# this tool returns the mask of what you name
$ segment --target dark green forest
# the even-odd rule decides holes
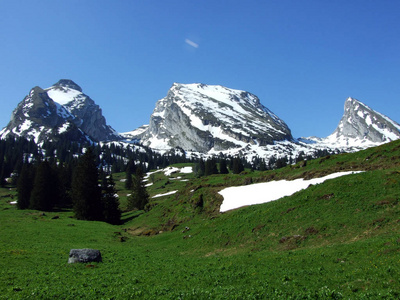
[[[17,187],[18,202],[16,206],[20,209],[32,209],[44,211],[51,211],[67,209],[73,209],[76,219],[104,221],[113,224],[119,224],[121,213],[112,174],[126,171],[126,178],[125,187],[132,192],[128,200],[127,210],[148,210],[148,196],[143,181],[143,176],[147,171],[163,168],[176,163],[194,163],[194,170],[197,177],[207,176],[215,174],[239,174],[246,169],[259,170],[277,169],[301,160],[328,155],[328,151],[319,151],[307,157],[301,152],[296,158],[284,156],[279,158],[272,157],[267,161],[261,158],[256,158],[251,162],[246,161],[244,157],[231,157],[222,155],[205,159],[201,157],[187,157],[182,149],[178,149],[162,154],[153,151],[149,148],[142,145],[115,143],[88,145],[83,145],[62,140],[55,142],[48,142],[38,145],[31,140],[20,138],[9,138],[0,141],[0,185],[3,186],[7,183]]]

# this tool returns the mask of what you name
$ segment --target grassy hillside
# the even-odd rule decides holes
[[[400,205],[400,141],[356,153],[326,157],[273,171],[259,172],[247,171],[239,175],[216,175],[196,179],[193,174],[176,173],[166,177],[161,171],[148,178],[153,184],[147,188],[151,196],[177,191],[175,194],[151,199],[152,209],[148,212],[127,212],[123,214],[124,224],[115,226],[100,222],[77,221],[69,211],[46,213],[35,211],[19,211],[8,203],[15,191],[2,189],[0,193],[0,299],[52,298],[155,299],[283,299],[398,298],[400,294]],[[217,192],[225,187],[279,179],[312,178],[346,170],[362,170],[366,172],[333,179],[273,202],[241,208],[220,214],[219,207],[223,199]],[[68,265],[68,253],[71,248],[95,248],[102,251],[103,263]],[[123,208],[129,191],[123,190],[123,173],[114,175]]]

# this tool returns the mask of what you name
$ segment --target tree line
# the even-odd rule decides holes
[[[32,209],[44,211],[53,211],[67,208],[72,209],[77,219],[96,221],[104,221],[113,224],[119,224],[121,221],[121,214],[120,205],[112,173],[105,172],[102,168],[98,168],[96,155],[94,153],[93,148],[88,147],[84,154],[79,157],[75,164],[59,164],[51,163],[47,160],[39,161],[35,163],[24,163],[17,181],[17,194],[18,198],[17,205],[18,209]],[[131,194],[128,199],[128,210],[138,209],[142,210],[147,208],[149,196],[144,185],[142,167],[131,162],[127,167],[127,173],[129,177]],[[135,169],[135,175],[131,175],[131,169]]]
[[[118,172],[126,172],[127,176],[126,187],[133,192],[128,198],[128,209],[137,209],[144,210],[149,209],[148,202],[149,198],[143,180],[144,173],[152,169],[164,168],[171,164],[186,162],[195,163],[195,171],[198,177],[215,174],[226,174],[231,173],[238,174],[246,168],[257,170],[265,170],[279,168],[299,161],[327,155],[332,153],[324,150],[316,152],[314,157],[300,152],[294,159],[291,155],[278,158],[272,157],[268,159],[257,157],[250,162],[243,157],[234,157],[221,155],[204,160],[200,157],[187,158],[184,151],[178,148],[162,155],[153,151],[149,148],[137,145],[125,146],[117,143],[89,145],[82,145],[65,141],[53,142],[46,142],[39,146],[32,141],[21,138],[8,138],[0,141],[0,185],[4,186],[8,177],[12,184],[17,185],[18,199],[18,208],[23,209],[29,208],[46,211],[68,208],[73,209],[77,219],[105,221],[114,224],[119,224],[121,217],[118,199],[112,174]]]
[[[233,173],[240,173],[243,167],[254,170],[266,170],[280,168],[292,163],[296,163],[303,160],[308,160],[341,152],[338,150],[333,151],[321,150],[316,150],[314,153],[306,155],[303,152],[276,157],[272,156],[267,159],[262,157],[254,157],[252,161],[248,161],[243,157],[232,157],[221,154],[215,157],[204,160],[200,157],[186,157],[184,149],[176,148],[168,152],[163,154],[158,153],[147,147],[142,145],[123,145],[118,143],[114,143],[91,145],[95,157],[96,165],[100,168],[110,173],[116,173],[125,171],[127,162],[135,162],[135,164],[140,164],[143,172],[159,168],[164,168],[172,164],[179,163],[195,163],[199,168],[199,175],[202,176],[217,173],[213,163],[220,165],[221,170],[217,172],[224,174],[226,171],[224,164],[227,164],[229,170]],[[23,164],[46,160],[51,164],[60,164],[72,165],[76,164],[77,159],[89,145],[74,143],[62,139],[56,142],[44,142],[40,147],[32,140],[21,138],[10,137],[4,140],[0,140],[0,186],[4,186],[6,178],[16,179],[21,172]]]
[[[227,174],[231,172],[234,174],[238,174],[244,171],[246,164],[248,167],[248,163],[245,160],[238,157],[230,158],[221,157],[217,158],[213,157],[205,160],[201,158],[199,159],[198,163],[196,163],[194,171],[197,176],[199,177],[203,176],[207,176],[215,174]]]
[[[24,163],[17,182],[17,194],[18,198],[17,205],[18,209],[32,209],[44,211],[50,211],[67,208],[72,208],[77,219],[104,221],[112,224],[116,224],[120,223],[121,215],[118,198],[115,188],[115,183],[111,174],[100,172],[96,164],[96,159],[92,149],[88,148],[86,152],[79,158],[76,164],[73,168],[67,164],[52,164],[46,160],[33,163]]]

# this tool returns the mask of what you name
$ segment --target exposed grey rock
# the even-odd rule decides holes
[[[121,138],[115,130],[111,126],[107,125],[106,120],[103,115],[101,109],[90,97],[83,93],[81,87],[71,80],[66,79],[62,79],[51,87],[46,90],[52,99],[65,107],[75,118],[75,124],[95,141],[105,141],[120,140]]]
[[[102,259],[100,251],[95,249],[90,249],[86,248],[84,249],[72,249],[70,250],[68,263],[75,263],[80,262],[78,263],[98,262],[102,262]]]
[[[0,133],[0,137],[4,139],[7,135],[24,137],[29,139],[33,139],[37,142],[41,142],[45,140],[55,141],[62,137],[75,141],[82,142],[87,141],[88,137],[75,125],[74,121],[75,117],[68,112],[65,108],[52,100],[42,88],[38,87],[34,87],[26,97],[21,101],[13,112],[9,124]]]
[[[57,83],[52,86],[57,87],[62,87],[71,89],[76,90],[80,92],[82,92],[82,88],[73,81],[69,79],[62,79],[57,82]]]
[[[262,146],[272,144],[276,141],[293,140],[290,130],[286,124],[268,109],[262,105],[256,96],[248,92],[230,89],[225,87],[200,84],[179,84],[175,83],[169,91],[166,97],[158,101],[151,117],[149,126],[145,132],[141,134],[141,142],[145,145],[155,148],[167,149],[177,147],[187,150],[205,153],[211,150],[220,151],[232,148],[240,148],[248,144]]]
[[[361,102],[353,98],[348,98],[345,103],[344,114],[333,134],[337,138],[357,139],[366,140],[376,143],[382,143],[391,141],[400,138],[400,125],[386,116],[375,111]]]
[[[4,138],[9,135],[14,136],[19,136],[33,139],[37,142],[48,141],[55,141],[63,138],[69,141],[82,143],[100,141],[113,141],[122,139],[107,123],[100,108],[90,97],[82,93],[82,89],[75,83],[72,80],[62,79],[50,88],[44,90],[39,87],[33,88],[27,96],[21,101],[13,112],[9,124],[0,133],[0,138]]]

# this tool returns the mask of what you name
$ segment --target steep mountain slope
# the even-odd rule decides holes
[[[257,96],[245,91],[231,89],[217,85],[193,84],[173,84],[165,97],[157,102],[149,123],[131,132],[118,134],[107,124],[100,107],[88,96],[82,92],[82,88],[71,80],[63,79],[45,90],[38,87],[33,88],[13,112],[10,122],[0,133],[0,139],[10,135],[27,137],[37,142],[57,140],[63,138],[72,141],[110,142],[115,141],[133,143],[140,143],[162,153],[169,151],[184,151],[189,156],[206,156],[223,154],[233,156],[240,155],[251,161],[257,157],[265,159],[286,157],[289,163],[301,155],[314,157],[325,153],[353,152],[400,138],[400,125],[353,98],[348,98],[345,103],[345,110],[337,128],[331,135],[325,138],[314,137],[294,139],[286,123],[261,104]]]
[[[34,87],[26,97],[21,101],[13,112],[9,123],[0,133],[0,138],[4,138],[8,136],[19,136],[35,140],[36,143],[46,140],[56,140],[61,137],[74,141],[84,142],[90,140],[86,134],[75,125],[75,117],[61,105],[53,101],[44,90],[39,87]]]
[[[107,124],[99,106],[95,104],[93,100],[82,92],[82,90],[77,84],[70,80],[61,80],[49,88],[44,90],[39,87],[33,88],[27,96],[21,101],[13,112],[9,123],[0,133],[0,138],[4,138],[10,135],[25,137],[33,139],[37,142],[58,140],[61,136],[65,137],[69,140],[78,142],[119,140],[120,136]]]
[[[293,139],[290,130],[286,124],[274,114],[260,103],[259,99],[254,95],[244,91],[229,89],[225,87],[200,84],[182,84],[174,83],[166,97],[158,101],[151,117],[149,126],[140,136],[142,143],[152,148],[165,150],[180,146],[183,150],[205,153],[222,151],[232,149],[239,149],[249,145],[264,146],[279,141]]]
[[[118,134],[111,126],[107,125],[101,109],[90,97],[84,94],[79,86],[71,80],[62,79],[46,90],[47,93],[51,99],[63,106],[73,115],[75,116],[75,123],[80,128],[88,135],[96,141],[104,141],[119,140],[120,138]]]
[[[345,103],[344,108],[344,113],[335,131],[329,136],[323,139],[315,138],[308,139],[309,142],[315,143],[314,147],[327,148],[338,148],[344,151],[354,151],[371,147],[399,139],[400,137],[400,125],[386,116],[374,110],[360,101],[353,98],[348,98]]]
[[[345,103],[345,112],[337,128],[332,135],[334,137],[340,140],[346,139],[363,140],[369,141],[375,143],[383,143],[395,140],[400,138],[400,125],[383,115],[375,111],[361,102],[353,98],[348,98]]]
[[[262,105],[256,96],[248,92],[230,89],[225,87],[200,84],[181,84],[175,83],[168,92],[167,96],[157,102],[149,123],[131,132],[122,134],[127,140],[140,142],[156,150],[164,152],[178,146],[185,150],[188,155],[213,155],[224,154],[245,156],[249,162],[258,156],[267,159],[271,157],[282,157],[295,158],[300,154],[311,156],[315,156],[325,150],[330,153],[351,152],[374,146],[400,138],[400,125],[370,108],[361,102],[352,98],[347,99],[343,116],[336,130],[326,138],[315,137],[294,139],[288,126],[272,112]]]

